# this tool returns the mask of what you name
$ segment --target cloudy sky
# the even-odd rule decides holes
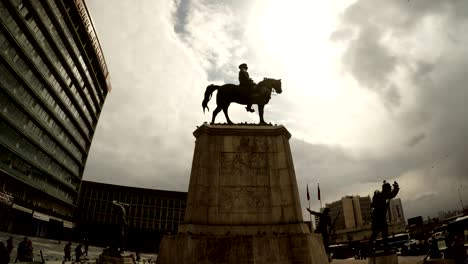
[[[238,64],[248,62],[250,76],[257,81],[265,77],[282,78],[283,94],[273,97],[265,111],[265,121],[284,125],[293,135],[290,141],[303,208],[307,205],[305,193],[306,184],[310,185],[313,209],[320,207],[316,197],[316,183],[320,182],[323,203],[332,202],[346,195],[370,195],[381,186],[383,180],[398,181],[402,187],[400,193],[406,217],[434,215],[440,210],[460,209],[459,190],[466,207],[468,200],[468,121],[466,117],[468,94],[468,0],[338,0],[330,1],[308,0],[232,0],[120,1],[88,0],[87,4],[93,18],[108,65],[113,89],[107,98],[93,142],[84,175],[86,180],[150,188],[187,191],[194,144],[193,132],[196,126],[211,119],[211,112],[204,115],[201,106],[204,90],[208,84],[237,83]],[[247,113],[242,105],[230,105],[230,117],[235,122],[258,122],[258,113]],[[225,122],[223,115],[219,115],[217,122]],[[214,110],[214,101],[208,105]]]

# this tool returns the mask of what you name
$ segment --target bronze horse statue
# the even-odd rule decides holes
[[[233,102],[244,105],[250,104],[257,104],[260,118],[260,124],[266,124],[263,118],[264,110],[264,106],[268,103],[271,98],[271,94],[273,89],[280,95],[282,91],[281,86],[281,79],[278,80],[269,78],[265,78],[253,88],[251,94],[247,94],[244,90],[244,88],[234,84],[225,84],[220,86],[212,84],[207,87],[205,92],[204,99],[202,103],[204,113],[206,107],[209,112],[208,103],[211,98],[214,91],[218,90],[216,98],[217,106],[212,115],[212,124],[214,124],[217,115],[222,109],[229,124],[233,124],[228,115],[228,109],[231,103]]]

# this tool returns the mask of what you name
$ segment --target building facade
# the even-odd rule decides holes
[[[128,248],[152,251],[158,250],[160,240],[164,234],[173,234],[177,233],[179,224],[183,222],[186,205],[187,193],[181,192],[158,190],[121,186],[87,181],[83,181],[80,193],[77,230],[83,237],[87,237],[91,242],[103,246],[109,246],[118,228],[118,222],[117,215],[113,210],[113,201],[125,204],[128,227],[128,233],[127,246]]]
[[[339,200],[326,205],[330,210],[330,214],[335,230],[339,230],[359,227],[365,225],[370,224],[371,200],[369,196],[364,197],[356,196],[346,196]]]
[[[102,108],[110,87],[108,80],[108,70],[89,14],[83,1],[51,0],[38,1],[30,0],[1,0],[0,5],[0,192],[2,197],[10,197],[0,201],[0,229],[13,232],[39,236],[57,235],[74,226],[73,214],[77,204],[80,185],[90,146]]]
[[[372,232],[371,229],[371,215],[372,211],[371,204],[371,200],[370,196],[361,197],[359,196],[346,196],[339,200],[326,205],[330,210],[330,214],[333,226],[332,236],[332,240],[338,243],[361,240],[365,240],[369,239]],[[406,228],[405,221],[401,199],[398,198],[390,200],[389,206],[389,210],[387,214],[387,221],[390,235],[405,232]]]
[[[404,215],[402,204],[400,198],[398,198],[390,200],[389,205],[388,218],[388,222],[391,224],[395,224],[395,225],[399,224],[405,226],[406,226],[406,221]]]

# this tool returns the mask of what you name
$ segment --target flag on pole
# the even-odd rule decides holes
[[[307,186],[307,199],[309,202],[310,198],[309,190],[308,187],[308,183]]]
[[[320,189],[319,184],[317,184],[318,186],[318,200],[321,200]]]

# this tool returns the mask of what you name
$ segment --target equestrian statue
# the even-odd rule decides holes
[[[257,84],[254,83],[247,72],[248,66],[244,63],[239,66],[239,85],[231,84],[217,85],[211,84],[206,89],[202,103],[203,110],[205,113],[205,107],[209,112],[208,104],[214,91],[218,91],[216,98],[217,107],[213,112],[211,124],[215,124],[215,119],[218,113],[223,109],[228,124],[233,124],[228,115],[228,108],[232,102],[244,105],[247,105],[246,110],[249,112],[254,112],[252,105],[257,103],[260,120],[260,124],[266,124],[263,117],[264,111],[264,106],[269,102],[273,89],[278,94],[282,93],[281,85],[281,79],[278,80],[269,78],[265,78]]]

